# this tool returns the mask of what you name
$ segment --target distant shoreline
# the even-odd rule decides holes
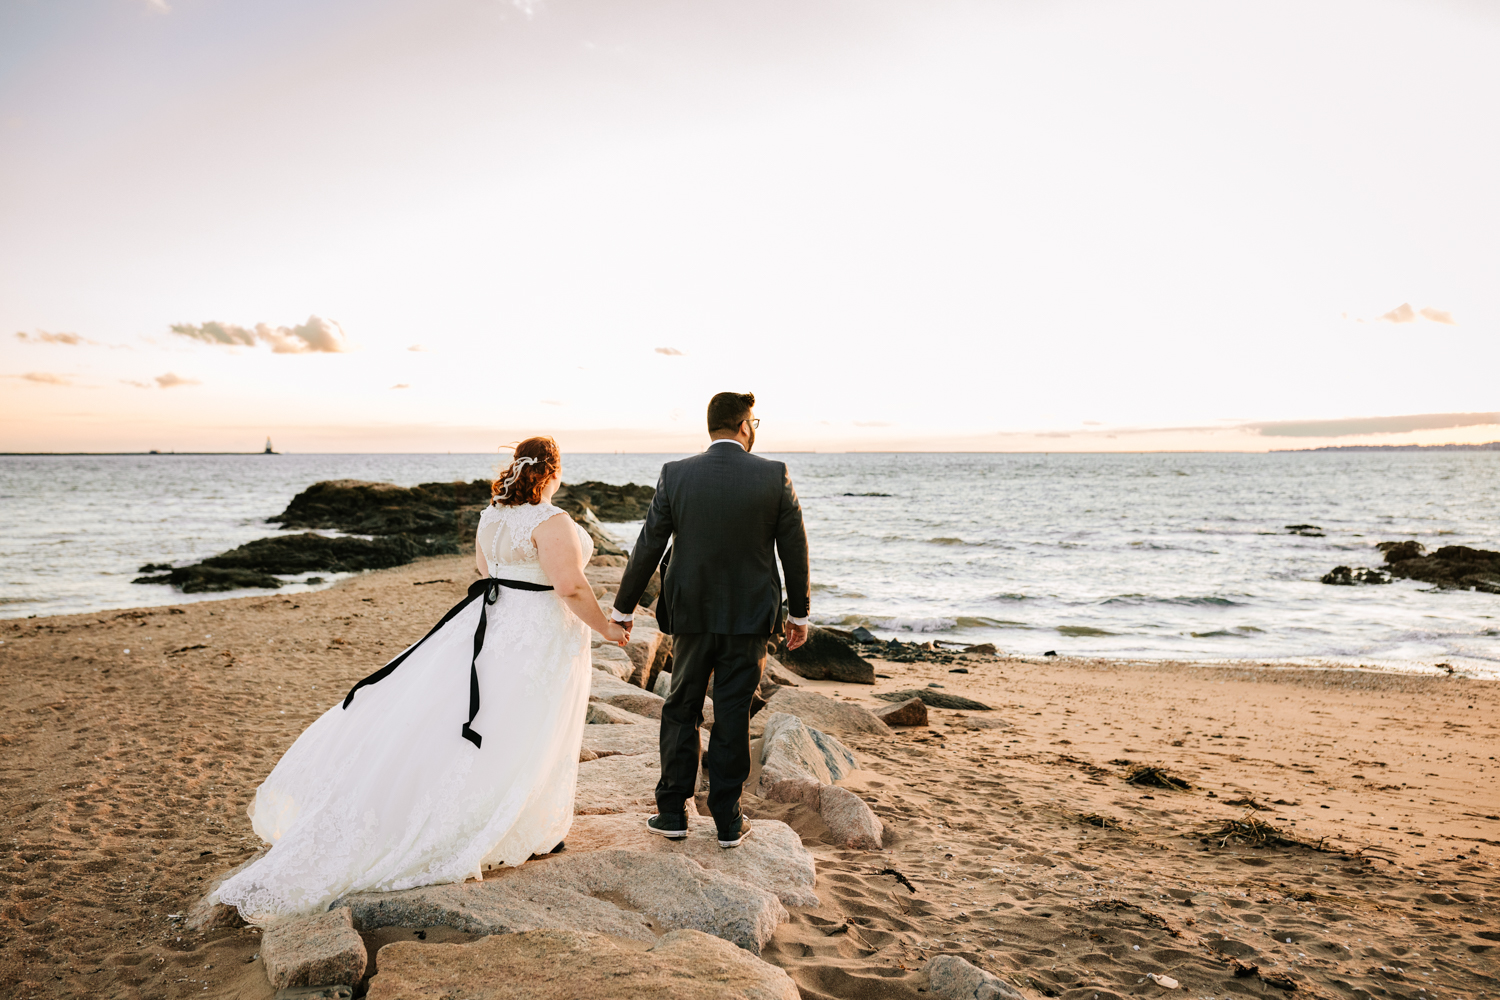
[[[1279,449],[1269,452],[1274,454],[1318,452],[1334,452],[1407,451],[1430,450],[1463,451],[1500,451],[1500,440],[1481,444],[1401,445],[1360,445],[1330,446],[1302,449]]]

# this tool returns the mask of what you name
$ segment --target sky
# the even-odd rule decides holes
[[[1500,58],[1500,6],[1459,0],[1257,3],[970,0],[0,0],[0,451],[258,450],[268,434],[283,451],[489,451],[525,435],[550,432],[570,451],[684,451],[702,446],[706,400],[722,389],[756,393],[762,450],[1260,450],[1342,444],[1475,442],[1500,439]]]

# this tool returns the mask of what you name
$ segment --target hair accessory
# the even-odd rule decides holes
[[[496,499],[507,497],[512,486],[517,480],[526,466],[535,464],[537,459],[529,456],[514,459],[512,465],[512,472],[504,481],[496,495]]]

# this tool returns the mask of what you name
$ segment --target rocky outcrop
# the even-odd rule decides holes
[[[890,728],[871,712],[859,705],[834,700],[810,691],[791,688],[778,688],[767,702],[765,713],[785,713],[796,716],[813,728],[842,735],[865,733],[876,735],[890,735]]]
[[[1381,543],[1378,547],[1384,552],[1387,571],[1395,578],[1410,579],[1432,584],[1441,589],[1469,589],[1500,595],[1500,553],[1460,545],[1444,546],[1424,555],[1423,546],[1413,540],[1399,543]]]
[[[664,701],[663,697],[620,680],[596,668],[592,673],[590,697],[592,701],[604,702],[629,712],[655,719],[660,719]]]
[[[355,985],[363,979],[368,959],[364,943],[351,920],[351,911],[347,906],[316,915],[291,918],[274,924],[264,932],[260,951],[271,986],[278,990],[296,987],[311,987],[335,984]]]
[[[691,930],[670,931],[644,952],[628,949],[598,935],[571,929],[531,931],[490,937],[465,945],[396,942],[381,949],[379,973],[371,979],[367,1000],[446,1000],[455,996],[475,1000],[637,1000],[642,997],[660,997],[666,1000],[798,1000],[799,991],[787,973],[714,936]]]
[[[953,710],[974,711],[991,711],[992,707],[975,700],[929,688],[922,688],[876,693],[872,696],[878,699],[891,702],[900,702],[915,698],[920,699],[926,706]]]
[[[776,895],[767,889],[751,886],[677,854],[611,850],[576,853],[571,851],[518,867],[491,870],[482,882],[435,885],[397,892],[357,894],[342,902],[352,910],[354,926],[365,932],[387,926],[420,927],[447,926],[472,935],[506,934],[544,929],[579,930],[650,942],[663,932],[687,928],[714,935],[757,955],[787,913]],[[607,758],[580,768],[596,767],[616,758]]]
[[[569,853],[615,849],[684,856],[707,868],[745,883],[774,892],[786,906],[817,906],[814,860],[794,830],[781,821],[762,819],[753,821],[753,833],[738,849],[727,851],[718,847],[716,828],[711,820],[689,818],[689,837],[670,841],[650,833],[644,823],[653,810],[626,814],[576,816],[567,838]]]
[[[582,747],[602,756],[617,754],[656,754],[659,750],[659,725],[655,720],[647,719],[634,726],[605,725],[585,724]]]
[[[871,684],[875,682],[873,666],[858,654],[845,639],[829,630],[812,626],[807,643],[795,650],[788,650],[783,639],[776,654],[785,667],[803,678],[815,680],[827,679],[853,683]]]
[[[578,483],[566,483],[555,494],[552,502],[578,519],[585,512],[592,513],[600,522],[627,522],[644,520],[655,494],[653,487],[634,484],[616,485],[592,481]]]
[[[187,593],[227,591],[244,587],[279,588],[283,582],[271,574],[291,575],[312,572],[352,572],[403,565],[423,556],[455,553],[459,550],[451,538],[401,535],[370,539],[324,536],[312,532],[259,539],[186,567],[174,568],[165,573],[136,578],[133,583],[163,583],[175,586]]]
[[[1320,578],[1323,584],[1347,586],[1388,584],[1394,579],[1409,579],[1431,584],[1440,589],[1458,589],[1500,594],[1500,553],[1463,546],[1443,546],[1428,554],[1422,544],[1413,540],[1396,542],[1381,542],[1375,547],[1384,554],[1385,566],[1381,568],[1338,566]]]
[[[928,726],[928,713],[926,704],[919,697],[913,697],[907,700],[876,710],[873,714],[889,726]]]
[[[283,512],[266,520],[287,529],[336,530],[352,534],[373,535],[421,534],[457,536],[459,524],[458,512],[464,508],[481,509],[491,501],[490,480],[478,479],[470,482],[426,483],[407,488],[388,483],[347,480],[317,482],[296,495]]]
[[[925,970],[929,980],[928,990],[935,996],[947,1000],[1025,1000],[1022,995],[999,978],[954,955],[940,955],[929,962]]]
[[[628,680],[635,670],[635,664],[623,648],[613,644],[602,643],[593,647],[591,651],[592,666],[596,669],[611,674],[623,682]]]

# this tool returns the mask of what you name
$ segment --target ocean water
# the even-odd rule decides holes
[[[813,555],[813,618],[823,624],[864,625],[883,637],[994,642],[1006,651],[1144,658],[1240,659],[1404,666],[1428,670],[1443,662],[1477,676],[1500,677],[1500,595],[1438,591],[1413,582],[1361,587],[1328,587],[1317,580],[1334,565],[1379,565],[1375,542],[1402,539],[1500,549],[1500,452],[1241,454],[784,454],[805,507]],[[130,584],[144,562],[188,563],[277,530],[264,522],[305,486],[321,479],[354,478],[400,483],[476,478],[492,474],[497,460],[489,455],[0,456],[0,618],[136,607],[241,594],[184,596],[164,586]],[[565,479],[654,483],[661,464],[675,455],[578,455],[565,457]],[[1317,525],[1321,538],[1287,532],[1292,524]],[[608,525],[628,545],[639,525]]]

